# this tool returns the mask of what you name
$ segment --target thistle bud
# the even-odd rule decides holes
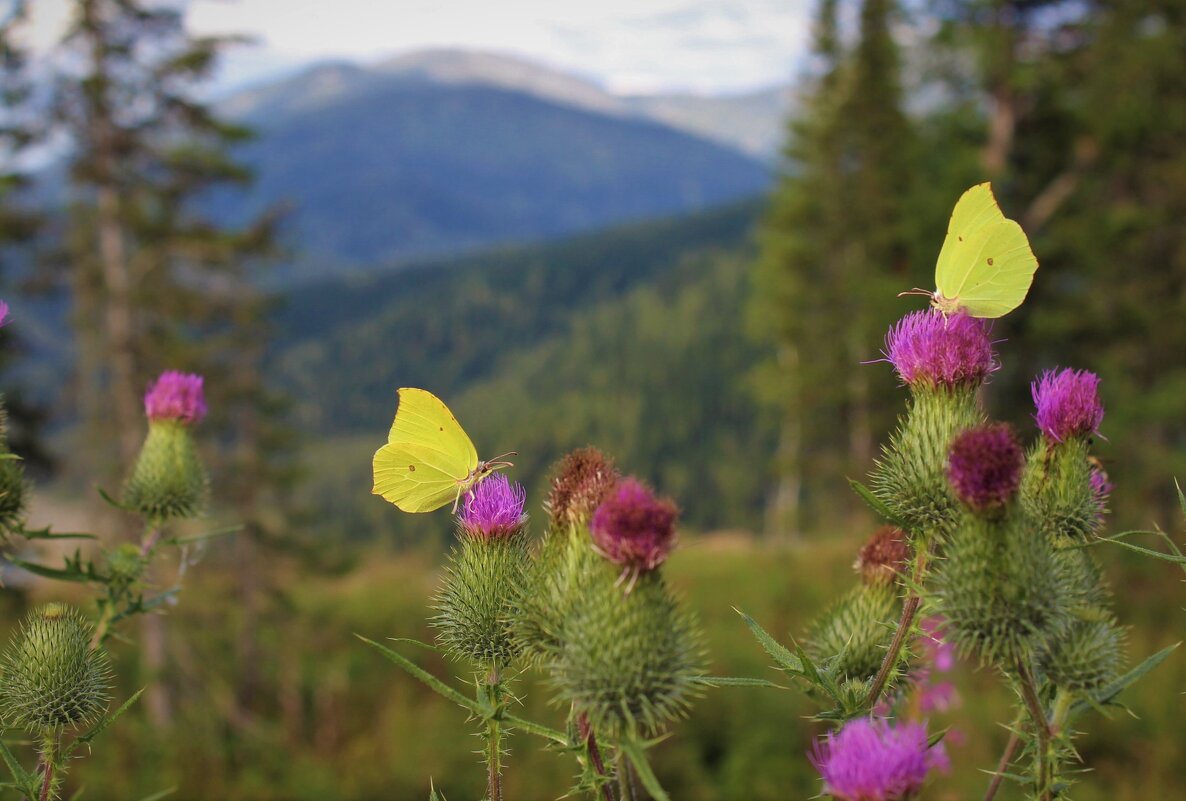
[[[895,579],[903,570],[909,559],[910,553],[905,534],[898,527],[887,525],[878,528],[866,543],[860,549],[854,566],[865,585],[880,584],[893,584]]]
[[[145,408],[149,423],[148,435],[124,490],[124,502],[147,519],[158,523],[174,518],[189,518],[198,515],[205,503],[208,491],[208,479],[190,432],[190,427],[204,418],[207,410],[203,396],[202,377],[167,370],[150,387],[145,397]]]
[[[629,736],[649,736],[660,732],[667,723],[685,714],[698,688],[695,677],[702,675],[704,666],[702,636],[695,619],[675,601],[657,570],[640,574],[629,593],[621,586],[620,571],[600,560],[589,565],[592,571],[577,584],[561,621],[558,640],[561,644],[550,663],[552,683],[566,700],[587,717],[594,730],[611,742]]]
[[[1048,679],[1060,688],[1075,692],[1091,694],[1101,689],[1117,677],[1122,660],[1124,644],[1124,631],[1110,618],[1103,620],[1077,620],[1064,632],[1049,640],[1040,656],[1040,664]]]
[[[142,574],[145,566],[145,560],[140,551],[139,547],[130,543],[123,543],[107,554],[107,575],[113,586],[126,588],[137,581]]]
[[[468,660],[481,671],[499,670],[512,662],[521,650],[511,633],[519,599],[525,591],[529,563],[525,532],[527,517],[524,512],[525,491],[501,474],[483,479],[467,496],[458,515],[459,542],[451,553],[445,569],[444,583],[435,600],[436,615],[431,623],[438,628],[437,642],[455,659]]]
[[[0,711],[6,724],[22,727],[32,733],[86,725],[92,722],[106,709],[111,681],[108,657],[101,648],[91,648],[92,627],[71,607],[54,603],[33,611],[12,640],[0,663]]]
[[[621,482],[596,509],[590,524],[590,531],[595,550],[605,558],[623,568],[623,575],[637,577],[640,573],[652,571],[667,558],[675,542],[675,524],[679,511],[671,500],[658,498],[640,482],[631,477]]]
[[[1021,447],[1008,424],[995,424],[973,428],[962,433],[952,441],[948,458],[948,478],[957,497],[976,513],[991,514],[998,512],[1010,501],[1020,484],[1024,462]]]
[[[946,616],[948,639],[961,654],[975,653],[982,661],[1010,667],[1018,657],[1031,655],[1045,638],[1056,636],[1068,623],[1067,597],[1061,590],[1059,571],[1051,543],[1015,507],[998,515],[986,515],[970,507],[946,541],[945,558],[938,564],[935,576],[937,609]]]
[[[1031,451],[1021,491],[1022,502],[1028,513],[1048,535],[1058,538],[1082,539],[1094,533],[1102,526],[1107,496],[1111,488],[1101,469],[1094,465],[1088,450],[1090,435],[1096,433],[1103,417],[1103,408],[1098,395],[1099,378],[1088,371],[1061,370],[1047,372],[1031,385],[1036,408],[1035,419],[1043,435]]]
[[[863,682],[871,678],[878,672],[894,634],[895,625],[902,611],[897,588],[892,581],[880,581],[873,583],[862,583],[836,602],[809,628],[805,641],[807,654],[818,663],[829,663],[834,674],[850,680]]]
[[[586,522],[607,495],[618,483],[620,476],[612,461],[599,450],[591,447],[575,450],[565,455],[555,469],[547,505],[549,509],[553,528],[576,525]]]

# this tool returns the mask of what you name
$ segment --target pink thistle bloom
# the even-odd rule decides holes
[[[202,376],[174,371],[165,371],[149,387],[144,398],[146,414],[150,421],[175,420],[187,425],[201,421],[207,415],[207,407],[204,398],[203,384],[204,380]]]
[[[947,472],[949,481],[959,499],[976,511],[984,512],[1003,506],[1012,496],[1019,485],[1024,464],[1024,456],[1021,446],[1008,424],[989,424],[964,431],[955,438],[950,447]]]
[[[981,384],[998,366],[986,323],[961,312],[947,316],[934,309],[910,313],[892,326],[887,335],[883,354],[893,365],[902,381],[907,385],[946,386],[973,386]]]
[[[921,635],[918,642],[920,654],[925,661],[938,672],[949,672],[955,667],[955,654],[954,647],[943,639],[942,629],[946,622],[945,618],[941,615],[933,615],[920,622]]]
[[[900,801],[918,792],[932,769],[949,770],[949,763],[942,743],[929,748],[925,724],[905,723],[893,727],[887,721],[860,718],[849,721],[838,733],[833,732],[821,743],[817,743],[809,757],[825,781],[825,791],[841,801]]]
[[[674,544],[678,510],[674,503],[665,499],[659,499],[642,483],[632,478],[627,478],[619,483],[594,512],[590,525],[590,531],[596,550],[607,559],[626,568],[623,575],[630,573],[636,577],[639,573],[655,569],[666,559]]]
[[[1032,395],[1036,406],[1035,420],[1042,432],[1051,439],[1061,442],[1071,437],[1084,436],[1097,433],[1104,415],[1104,410],[1098,391],[1100,380],[1093,372],[1061,369],[1044,372],[1031,386]]]
[[[459,519],[463,530],[472,537],[486,540],[507,537],[521,530],[526,520],[524,512],[526,492],[519,483],[512,484],[506,476],[496,473],[479,482],[468,494],[463,504]]]

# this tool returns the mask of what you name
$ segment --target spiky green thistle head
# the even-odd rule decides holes
[[[137,581],[142,574],[145,566],[145,560],[140,551],[139,547],[131,543],[124,543],[107,553],[107,575],[114,586],[126,587]]]
[[[1091,694],[1101,689],[1116,678],[1123,660],[1125,632],[1111,619],[1098,620],[1076,620],[1062,632],[1045,642],[1039,657],[1041,667],[1047,678],[1056,686],[1076,693]]]
[[[872,677],[878,672],[894,633],[895,627],[901,612],[901,605],[897,586],[891,582],[864,583],[854,588],[830,607],[809,629],[805,643],[806,652],[816,662],[827,666],[835,675],[852,681],[863,682]]]
[[[1101,482],[1102,473],[1093,468],[1085,437],[1072,437],[1060,442],[1044,436],[1035,443],[1027,457],[1027,465],[1020,489],[1020,500],[1027,514],[1039,524],[1045,533],[1061,540],[1082,540],[1102,528],[1106,494],[1106,479]]]
[[[53,603],[31,612],[0,660],[0,711],[6,724],[18,726],[32,733],[86,725],[94,721],[107,707],[111,676],[108,657],[103,649],[90,647],[93,629],[76,610],[63,604]]]
[[[173,419],[150,420],[148,435],[124,488],[123,502],[148,520],[161,523],[171,519],[185,519],[198,516],[203,510],[207,500],[209,483],[205,468],[199,455],[188,425]]]
[[[977,401],[975,387],[958,384],[954,386],[923,384],[914,388],[905,414],[900,418],[898,427],[885,447],[872,475],[872,491],[914,535],[919,532],[943,532],[950,528],[959,516],[959,503],[953,496],[947,480],[947,462],[950,443],[959,432],[983,423],[985,417]]]
[[[512,487],[487,479],[475,489],[474,505],[461,510],[458,519],[459,541],[451,553],[445,568],[443,584],[436,597],[434,607],[437,613],[431,623],[438,629],[437,641],[452,658],[469,661],[479,671],[501,670],[513,662],[522,650],[513,633],[521,599],[527,594],[530,563],[525,530],[527,519],[522,510],[523,496]]]
[[[628,592],[619,567],[600,558],[590,565],[591,571],[574,588],[558,632],[559,645],[548,665],[551,679],[562,702],[585,714],[598,737],[613,742],[628,736],[651,736],[686,713],[699,688],[695,678],[704,672],[703,638],[695,618],[675,600],[657,570],[640,573]]]
[[[1044,639],[1056,635],[1068,624],[1068,612],[1051,544],[1013,505],[1000,517],[985,516],[969,509],[949,536],[944,554],[935,571],[936,611],[948,617],[948,639],[961,654],[975,654],[981,661],[1009,667],[1019,658],[1031,656]]]

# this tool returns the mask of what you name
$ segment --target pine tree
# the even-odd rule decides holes
[[[222,121],[196,94],[229,38],[190,38],[178,9],[138,0],[75,0],[73,23],[61,43],[61,63],[78,71],[59,74],[54,102],[57,119],[71,137],[71,200],[64,263],[72,289],[83,400],[81,416],[95,453],[118,453],[110,474],[125,473],[137,453],[143,431],[140,395],[149,378],[169,367],[205,374],[213,441],[220,444],[211,462],[236,515],[250,533],[279,524],[265,515],[259,501],[286,473],[287,450],[275,445],[274,397],[260,382],[269,300],[258,291],[258,269],[273,256],[274,214],[233,228],[203,214],[201,200],[213,191],[245,186],[252,175],[234,160],[231,150],[250,136],[248,129]],[[158,673],[165,654],[160,618],[148,615],[141,635],[145,669]],[[168,697],[158,685],[145,697],[150,716],[159,724],[170,720]],[[257,588],[249,536],[239,546],[238,566],[249,574],[241,586]]]
[[[838,475],[860,473],[868,467],[874,442],[889,422],[877,418],[872,401],[874,375],[860,363],[876,356],[870,346],[888,318],[896,290],[909,288],[905,262],[907,233],[901,217],[909,190],[910,126],[900,107],[897,50],[889,31],[895,6],[886,0],[865,0],[857,45],[850,53],[842,47],[836,0],[821,0],[815,32],[815,53],[822,67],[799,116],[791,121],[785,172],[764,223],[751,312],[755,332],[774,346],[775,356],[757,375],[758,391],[780,415],[781,435],[776,471],[778,476],[768,527],[771,531],[798,533],[809,523],[813,509],[828,508],[826,489]],[[847,461],[836,462],[836,453],[847,453]]]

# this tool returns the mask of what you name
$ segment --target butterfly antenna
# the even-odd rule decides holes
[[[505,468],[513,466],[513,462],[507,461],[507,457],[514,457],[518,455],[517,452],[512,451],[497,456],[492,459],[485,462],[485,466],[491,470]]]
[[[934,297],[935,293],[927,290],[915,287],[917,288],[897,293],[897,297],[916,296]]]

